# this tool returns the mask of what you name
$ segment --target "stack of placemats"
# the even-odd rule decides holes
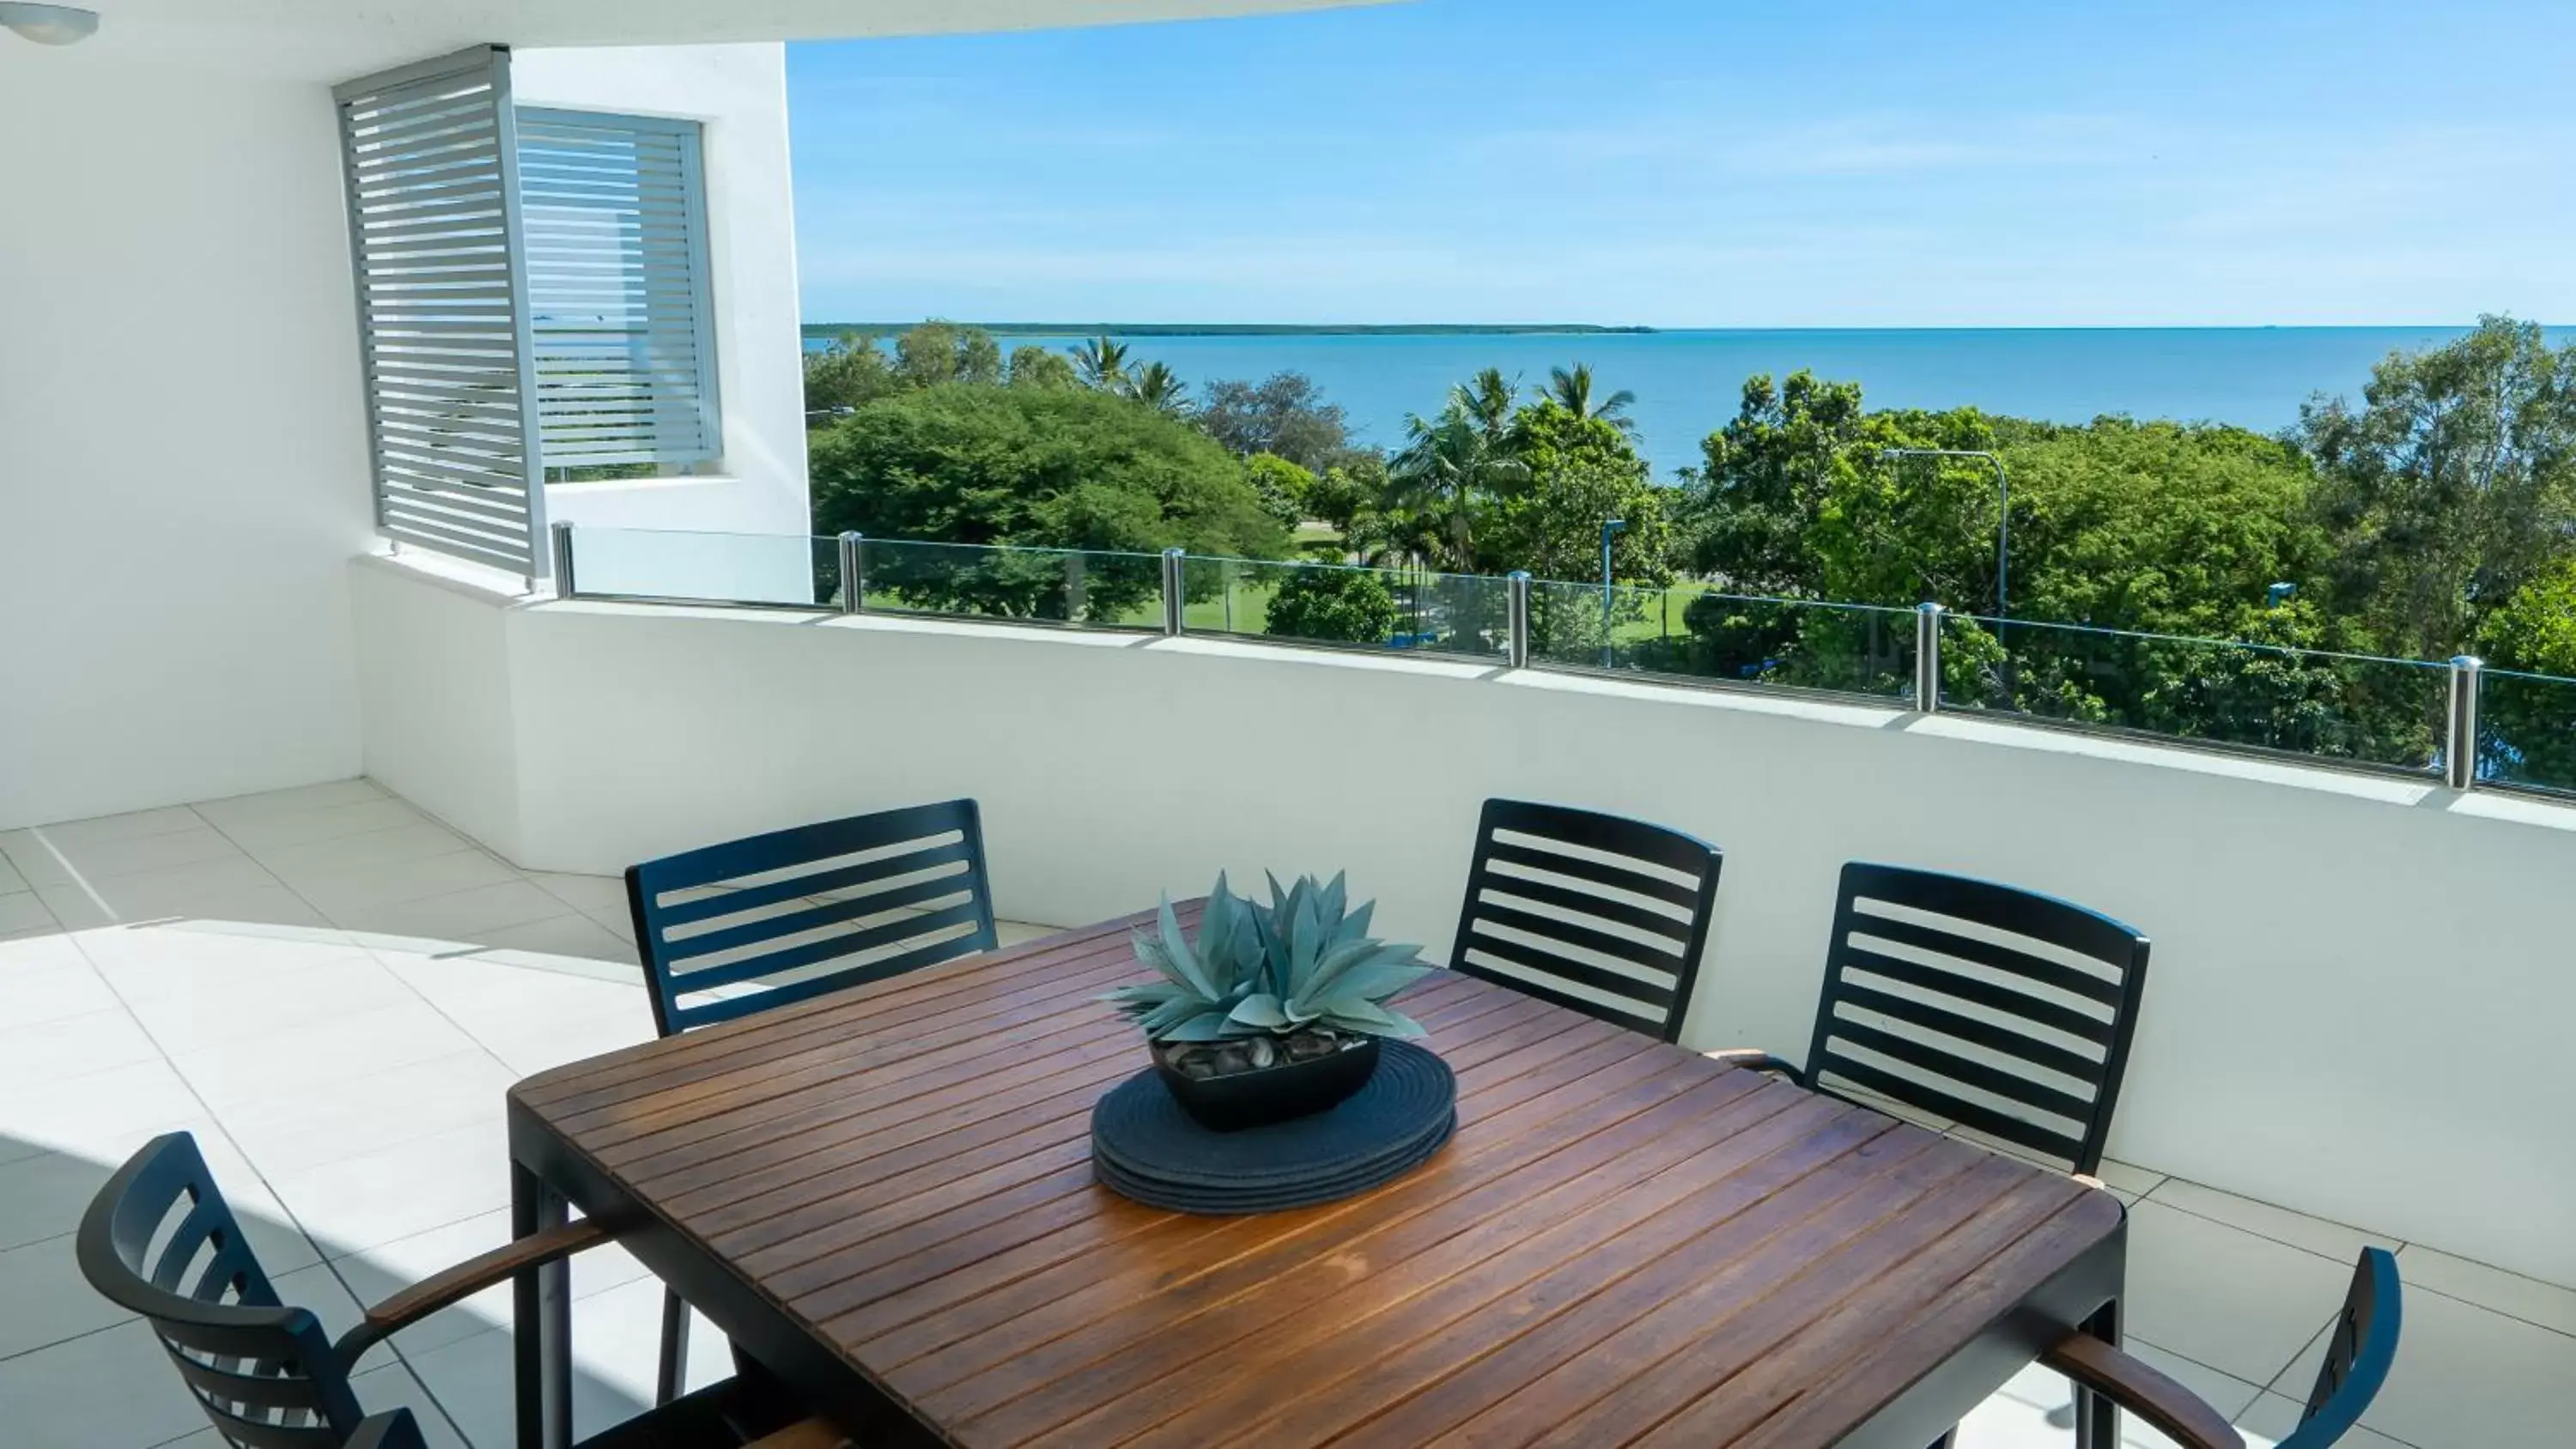
[[[1447,1065],[1427,1049],[1387,1040],[1371,1081],[1336,1107],[1308,1117],[1226,1133],[1209,1130],[1183,1111],[1152,1067],[1112,1088],[1095,1107],[1092,1128],[1093,1161],[1098,1181],[1133,1200],[1169,1210],[1211,1215],[1236,1215],[1283,1210],[1334,1201],[1385,1183],[1425,1161],[1447,1142],[1455,1127],[1455,1079]]]

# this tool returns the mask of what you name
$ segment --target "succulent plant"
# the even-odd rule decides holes
[[[1320,1027],[1353,1035],[1407,1037],[1421,1035],[1421,1025],[1383,1004],[1434,968],[1420,961],[1417,945],[1384,943],[1366,934],[1374,903],[1349,908],[1343,875],[1324,885],[1307,875],[1285,889],[1271,876],[1268,906],[1236,898],[1221,874],[1207,902],[1195,942],[1182,933],[1167,896],[1162,903],[1157,932],[1137,934],[1133,949],[1162,979],[1115,989],[1100,998],[1116,1005],[1155,1042],[1188,1043],[1266,1036],[1285,1037]]]

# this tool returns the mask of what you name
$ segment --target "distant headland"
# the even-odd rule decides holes
[[[1328,324],[1322,325],[1243,323],[1128,323],[960,322],[996,336],[1084,336],[1155,337],[1198,336],[1445,336],[1478,335],[1638,335],[1658,332],[1654,327],[1558,323],[1502,324]],[[846,333],[894,335],[919,324],[919,319],[901,322],[840,322],[803,324],[802,333],[809,337],[834,337]]]

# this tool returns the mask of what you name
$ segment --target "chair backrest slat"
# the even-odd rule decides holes
[[[1916,1108],[2085,1174],[2098,1170],[2136,1022],[2150,944],[2131,927],[2072,903],[1991,882],[1889,866],[1853,863],[1843,870],[1822,997],[1804,1071],[1805,1084],[1830,1090],[1840,1083]]]
[[[2279,1442],[2278,1449],[2326,1449],[2344,1437],[2376,1398],[2394,1362],[2402,1328],[2402,1291],[2395,1255],[2381,1248],[2365,1248],[2356,1263],[2354,1276],[2298,1427]]]
[[[152,1140],[112,1174],[84,1215],[75,1239],[76,1259],[93,1289],[148,1323],[219,1436],[252,1449],[339,1449],[364,1419],[348,1379],[315,1315],[305,1308],[282,1306],[189,1134],[179,1131]]]
[[[657,1027],[664,1036],[994,948],[997,940],[977,807],[973,800],[955,800],[804,826],[694,850],[632,867],[625,876]]]
[[[1706,941],[1721,864],[1720,851],[1681,832],[1624,818],[1565,807],[1496,799],[1484,805],[1450,966],[1564,1007],[1673,1040],[1678,1039]]]

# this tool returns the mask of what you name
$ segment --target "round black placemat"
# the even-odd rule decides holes
[[[1140,1202],[1173,1210],[1216,1215],[1274,1211],[1338,1200],[1389,1180],[1434,1155],[1454,1131],[1454,1076],[1440,1057],[1406,1042],[1384,1041],[1378,1067],[1365,1087],[1332,1109],[1309,1117],[1232,1132],[1213,1132],[1189,1118],[1151,1067],[1111,1089],[1095,1107],[1091,1129],[1095,1174],[1105,1185]]]

